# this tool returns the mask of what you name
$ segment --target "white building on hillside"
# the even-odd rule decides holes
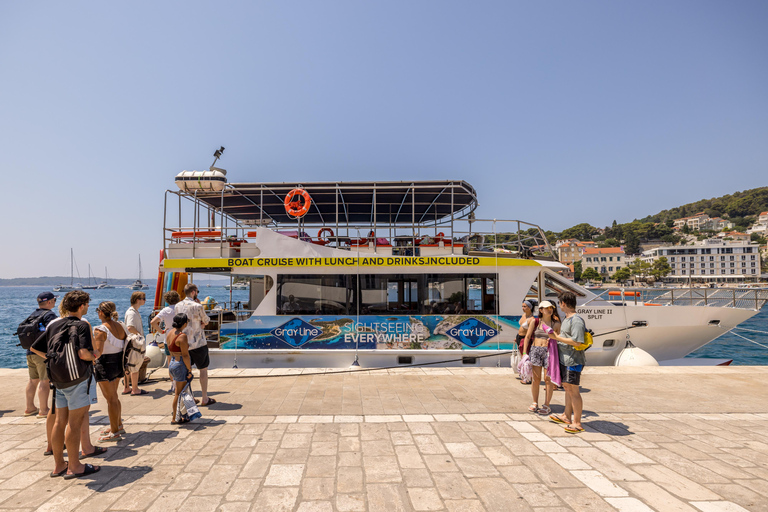
[[[707,239],[693,245],[683,246],[663,246],[643,252],[641,258],[645,261],[652,264],[658,258],[663,256],[667,258],[672,271],[666,279],[680,281],[693,280],[707,282],[728,282],[755,281],[760,275],[761,261],[758,245],[747,241],[724,241],[717,239]]]
[[[753,226],[746,230],[746,234],[757,233],[764,236],[768,233],[768,211],[759,214],[757,221]]]

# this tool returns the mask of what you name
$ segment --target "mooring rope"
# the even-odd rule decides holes
[[[768,349],[768,345],[765,345],[755,341],[751,340],[748,338],[730,330],[726,329],[721,326],[717,325],[719,327],[725,331],[730,333],[751,343],[755,344],[764,348]],[[761,331],[757,331],[755,332],[759,332]]]

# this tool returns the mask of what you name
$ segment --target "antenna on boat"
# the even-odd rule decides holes
[[[221,172],[226,175],[226,170],[219,168],[215,167],[216,162],[222,157],[224,150],[225,152],[225,148],[226,147],[222,146],[217,150],[215,151],[213,155],[215,158],[212,164],[209,169],[212,171],[217,171]]]

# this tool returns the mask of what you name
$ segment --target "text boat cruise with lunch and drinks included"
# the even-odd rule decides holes
[[[162,251],[155,309],[164,290],[179,289],[198,274],[224,275],[248,285],[248,302],[226,302],[207,312],[212,320],[206,330],[213,367],[345,367],[356,361],[364,368],[433,363],[448,365],[509,366],[524,299],[554,300],[560,292],[571,291],[578,297],[578,312],[595,335],[593,347],[586,353],[589,365],[612,365],[629,340],[661,362],[681,358],[755,315],[768,299],[766,290],[676,290],[670,295],[657,290],[653,300],[598,295],[560,275],[566,267],[557,261],[540,227],[518,220],[485,220],[474,217],[478,202],[474,188],[465,181],[262,183],[227,183],[226,172],[213,166],[209,171],[186,171],[176,176],[177,190],[166,191]]]

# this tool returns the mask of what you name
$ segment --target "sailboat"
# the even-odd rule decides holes
[[[81,287],[84,289],[96,289],[99,287],[95,284],[92,284],[92,280],[91,267],[89,263],[88,266],[88,284]]]
[[[133,290],[139,290],[148,289],[148,285],[142,282],[141,278],[142,276],[142,269],[140,255],[139,256],[139,278],[131,284],[129,288]]]
[[[106,266],[105,268],[105,280],[100,283],[97,287],[97,289],[111,289],[115,288],[114,286],[109,284],[108,281],[108,271]]]
[[[71,270],[70,274],[71,278],[70,281],[70,285],[59,284],[53,288],[53,292],[67,292],[82,289],[82,285],[74,283],[74,264],[73,249],[71,249],[70,261],[71,263]]]

